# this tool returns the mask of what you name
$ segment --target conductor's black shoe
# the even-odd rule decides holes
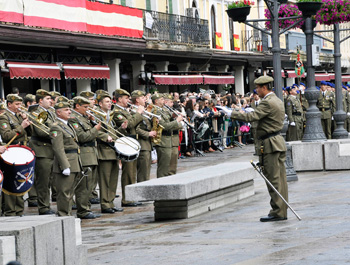
[[[111,208],[116,212],[123,212],[124,209],[122,208],[116,207]]]
[[[72,206],[72,210],[77,210],[77,207],[74,203]]]
[[[28,207],[38,207],[38,203],[36,202],[28,202]]]
[[[142,205],[142,203],[137,201],[135,202],[134,203],[138,206]]]
[[[121,196],[117,194],[117,195],[114,196],[117,198],[119,198]]]
[[[91,212],[89,212],[89,213],[82,217],[79,218],[81,219],[93,219],[97,218],[97,216]]]
[[[268,216],[260,218],[260,221],[263,222],[267,222],[280,221],[287,220],[287,218],[285,217],[280,217],[269,215]]]
[[[112,208],[109,208],[101,210],[101,214],[102,213],[112,214],[116,212],[112,209]]]
[[[56,202],[58,200],[54,197],[52,198],[51,199],[52,202]]]
[[[56,213],[52,210],[50,209],[44,212],[38,214],[40,215],[51,215]]]
[[[133,202],[129,203],[122,203],[122,207],[136,207],[139,205],[136,203]]]
[[[100,199],[98,198],[92,198],[89,200],[91,204],[100,204]]]

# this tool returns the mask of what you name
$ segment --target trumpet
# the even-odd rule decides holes
[[[172,108],[167,105],[164,105],[166,108],[177,116],[181,115],[181,113],[176,110]],[[183,122],[190,128],[191,128],[194,133],[197,134],[197,133],[193,125],[192,125],[185,119],[183,119]]]
[[[48,135],[49,135],[50,128],[44,124],[46,121],[48,117],[48,115],[46,111],[43,111],[41,112],[36,116],[29,112],[28,111],[25,107],[22,106],[18,108],[18,111],[27,115],[28,119],[32,122],[32,125],[36,127]]]
[[[161,116],[159,115],[157,115],[151,112],[149,112],[145,110],[144,111],[141,115],[142,115],[147,118],[151,120],[153,118],[158,118],[156,119],[161,120]],[[135,108],[136,109],[138,109],[138,106],[130,103],[127,104],[132,108],[132,111],[136,112]]]

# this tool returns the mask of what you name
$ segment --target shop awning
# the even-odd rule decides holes
[[[285,74],[284,70],[281,70],[282,79],[283,78],[287,77],[285,75]],[[274,73],[273,69],[272,71],[272,75]]]
[[[204,85],[211,84],[234,84],[235,80],[234,76],[230,75],[224,76],[206,75],[203,75],[204,81]]]
[[[163,75],[153,74],[153,76],[155,84],[160,85],[188,85],[199,84],[203,84],[203,76],[201,75]]]
[[[342,75],[342,82],[349,82],[350,80],[350,75]]]
[[[297,73],[296,75],[295,70],[286,70],[288,77],[289,78],[297,78],[300,76],[297,76]],[[300,77],[304,78],[305,76],[305,71]]]
[[[330,81],[331,79],[330,80],[330,75],[327,73],[315,73],[315,81]]]
[[[67,64],[63,64],[63,67],[66,79],[110,79],[110,69],[108,66],[92,65],[79,65]]]
[[[10,76],[11,79],[18,78],[24,79],[25,78],[30,79],[28,78],[47,79],[56,79],[60,80],[60,69],[58,65],[54,64],[31,63],[15,62],[8,62],[7,60],[7,67],[9,68]]]

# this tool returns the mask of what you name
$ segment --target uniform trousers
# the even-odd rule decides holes
[[[122,192],[122,204],[132,203],[130,201],[126,201],[125,196],[125,188],[127,185],[134,184],[136,183],[137,165],[137,160],[133,160],[135,161],[126,162],[122,161],[122,174],[121,178]]]
[[[331,139],[331,129],[332,119],[330,118],[326,119],[321,119],[321,122],[323,130],[327,139]]]
[[[73,195],[75,194],[76,198],[77,212],[77,217],[79,218],[83,217],[89,213],[86,197],[88,199],[87,178],[82,176],[81,172],[74,172],[68,176],[58,173],[54,173],[56,181],[57,193],[57,212],[59,216],[72,216],[71,212],[73,201]]]
[[[139,156],[137,160],[137,182],[141,182],[146,181],[150,179],[151,161],[151,151],[145,150],[141,150]]]
[[[49,210],[50,208],[50,177],[52,174],[53,163],[53,159],[49,158],[38,157],[36,158],[35,169],[35,183],[37,191],[37,195],[38,207],[39,213],[43,213]]]
[[[89,200],[93,198],[98,198],[98,195],[95,189],[96,189],[98,178],[97,180],[98,174],[97,169],[97,165],[92,165],[94,166],[84,166],[83,168],[85,173],[86,172],[87,172],[88,186],[88,203],[90,208],[91,204]],[[89,167],[92,170],[86,171]],[[97,196],[95,196],[95,191],[96,193]]]
[[[7,216],[19,216],[23,215],[24,207],[24,201],[23,196],[8,195],[3,192],[2,193],[2,200],[4,200],[4,215]]]
[[[178,158],[179,155],[178,146],[173,146],[171,149],[171,157],[169,167],[168,175],[172,175],[176,174],[177,170]]]
[[[98,171],[99,184],[100,192],[100,198],[101,210],[103,210],[115,207],[113,202],[115,198],[118,180],[119,168],[119,160],[99,160]]]
[[[36,179],[34,183],[34,184],[31,188],[28,193],[28,197],[27,201],[30,203],[35,203],[37,202],[37,198],[36,183]]]
[[[263,172],[266,177],[277,190],[283,197],[288,202],[288,188],[287,184],[285,164],[286,156],[286,152],[274,152],[272,153],[262,155],[264,156],[259,156],[260,165],[263,165]],[[283,201],[271,187],[267,183],[267,187],[271,198],[270,202],[271,208],[269,215],[278,217],[287,218],[287,205]]]
[[[172,148],[168,147],[164,147],[156,146],[157,156],[157,178],[168,176],[169,169],[172,151]]]
[[[51,190],[51,196],[52,200],[55,200],[57,198],[57,194],[55,174],[52,173],[50,176],[50,185],[49,183]]]
[[[295,126],[293,126],[289,125],[288,128],[286,136],[287,141],[297,141],[302,140],[303,134],[303,119],[301,116],[298,116],[294,117],[295,122]]]

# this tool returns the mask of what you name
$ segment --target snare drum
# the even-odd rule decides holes
[[[8,147],[8,150],[3,153],[0,158],[0,166],[2,170],[4,175],[3,188],[3,193],[10,195],[22,196],[30,190],[34,183],[35,154],[33,150],[26,146],[18,145],[12,145]]]
[[[136,139],[129,137],[122,137],[118,139],[117,139],[114,146],[118,158],[123,161],[128,162],[132,161],[138,158],[141,147],[139,143]]]

